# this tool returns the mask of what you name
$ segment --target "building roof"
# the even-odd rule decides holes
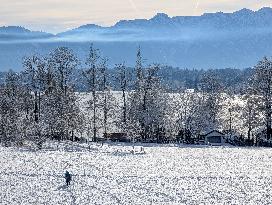
[[[217,130],[213,130],[203,135],[204,137],[209,136],[220,136],[224,137],[226,135],[221,132]]]

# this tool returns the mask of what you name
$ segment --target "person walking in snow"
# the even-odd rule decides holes
[[[71,178],[72,178],[70,173],[67,171],[65,173],[66,185],[69,186],[70,184]]]

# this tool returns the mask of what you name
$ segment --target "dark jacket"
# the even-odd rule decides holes
[[[67,171],[66,170],[65,177],[66,181],[71,181],[71,174]]]

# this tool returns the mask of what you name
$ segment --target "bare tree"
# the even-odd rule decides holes
[[[127,128],[127,124],[128,112],[127,114],[128,105],[127,100],[128,96],[127,96],[129,84],[131,80],[131,73],[128,72],[126,67],[124,63],[122,64],[120,64],[116,65],[116,75],[115,77],[117,81],[118,85],[122,92],[122,109],[121,126],[126,129]]]
[[[113,116],[112,110],[113,111],[114,110],[116,106],[114,103],[115,103],[115,99],[114,96],[111,91],[109,79],[109,74],[107,66],[107,59],[102,59],[101,65],[100,65],[98,74],[99,76],[99,87],[101,87],[100,89],[102,92],[102,99],[98,99],[98,102],[102,108],[103,116],[102,122],[103,126],[103,130],[104,136],[107,136],[108,131],[109,121]]]
[[[202,77],[200,85],[201,91],[201,95],[202,95],[198,105],[198,116],[203,119],[199,121],[203,123],[200,124],[202,131],[207,130],[217,129],[219,124],[218,119],[218,114],[221,108],[221,104],[220,103],[221,101],[222,87],[218,78],[217,75],[210,71],[207,71]]]
[[[262,103],[260,104],[259,109],[264,112],[265,118],[266,133],[266,137],[268,140],[271,139],[272,132],[271,123],[272,105],[271,107],[272,99],[272,61],[266,57],[265,57],[255,66],[254,73],[254,74],[251,80],[251,92],[259,97]]]
[[[262,118],[261,113],[259,110],[260,102],[257,95],[245,95],[244,98],[245,102],[246,101],[242,111],[243,124],[247,129],[247,138],[248,140],[252,140],[253,136],[252,137],[252,132],[261,125],[263,121]]]
[[[22,85],[21,76],[13,71],[9,71],[6,75],[5,82],[0,91],[1,96],[0,101],[0,142],[7,146],[11,145],[13,143],[21,143],[27,136],[26,130],[26,126],[28,126],[28,115],[24,115],[24,102],[25,104],[24,97],[25,91]]]
[[[66,47],[59,47],[49,54],[48,61],[48,66],[55,71],[56,78],[55,78],[58,88],[60,88],[63,93],[64,91],[64,95],[66,95],[68,84],[69,78],[72,73],[72,71],[76,68],[78,64],[78,60],[72,50]]]
[[[44,58],[40,56],[36,55],[35,55],[28,57],[24,58],[23,64],[25,69],[24,74],[26,77],[27,84],[30,91],[34,93],[34,110],[33,110],[35,122],[38,123],[41,112],[40,110],[41,106],[41,93],[45,91],[45,82],[46,78],[45,77],[46,73],[45,68],[46,64]]]
[[[92,44],[91,46],[86,61],[86,66],[87,64],[88,68],[84,70],[83,75],[85,76],[87,83],[87,84],[92,95],[92,100],[89,102],[90,104],[89,108],[91,108],[93,113],[92,123],[93,131],[93,140],[96,141],[97,141],[97,117],[98,119],[97,112],[97,92],[99,88],[99,78],[98,80],[99,72],[99,65],[101,58],[99,52],[99,50],[94,48]]]
[[[138,131],[138,135],[140,135],[142,141],[151,140],[157,137],[158,139],[158,134],[159,130],[165,130],[164,123],[165,115],[164,111],[166,110],[164,106],[166,105],[165,100],[165,94],[161,85],[159,75],[158,77],[159,65],[154,64],[150,66],[144,70],[141,71],[142,75],[137,75],[135,91],[131,93],[130,102],[129,117],[130,123],[134,123],[135,125],[139,125]]]
[[[46,85],[47,89],[44,98],[44,103],[43,105],[44,109],[43,118],[45,123],[50,131],[50,135],[57,137],[61,139],[69,139],[72,134],[73,136],[75,125],[71,125],[71,122],[77,122],[73,119],[77,116],[78,109],[76,103],[75,104],[76,99],[73,87],[69,80],[74,69],[75,70],[78,64],[78,60],[72,50],[65,47],[60,47],[51,52],[46,59],[46,73],[45,71]]]

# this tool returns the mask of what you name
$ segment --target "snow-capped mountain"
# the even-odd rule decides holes
[[[181,16],[171,17],[163,13],[159,13],[150,19],[123,20],[110,27],[104,27],[92,24],[84,25],[74,29],[61,33],[55,35],[42,32],[33,32],[27,29],[20,27],[0,27],[0,48],[2,51],[0,57],[2,69],[9,67],[19,68],[20,62],[23,56],[35,52],[47,52],[57,46],[69,46],[75,50],[81,59],[84,57],[90,43],[94,43],[96,47],[100,48],[104,54],[109,57],[111,65],[125,61],[130,65],[134,64],[137,46],[141,46],[146,59],[150,62],[157,62],[175,66],[193,68],[211,68],[234,67],[244,68],[255,65],[258,60],[265,55],[269,56],[272,55],[272,50],[270,45],[272,45],[272,8],[263,8],[257,11],[252,11],[248,9],[244,9],[231,13],[225,13],[221,12],[213,13],[206,13],[200,16]]]

